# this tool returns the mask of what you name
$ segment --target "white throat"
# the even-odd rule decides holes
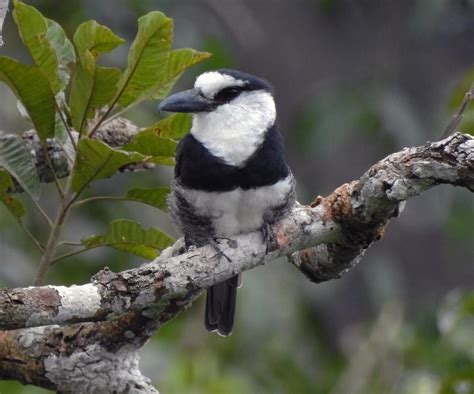
[[[235,166],[242,166],[247,159],[256,151],[264,140],[266,131],[274,124],[276,116],[275,104],[271,94],[261,90],[241,93],[238,97],[226,104],[220,106],[212,112],[198,113],[193,116],[191,134],[206,147],[211,154],[224,160],[227,164]]]

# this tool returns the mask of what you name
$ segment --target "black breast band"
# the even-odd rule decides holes
[[[283,146],[281,136],[274,125],[266,133],[264,141],[254,154],[245,162],[243,167],[237,167],[227,164],[221,159],[212,155],[192,134],[188,134],[180,143],[177,150],[176,159],[175,176],[183,186],[194,189],[209,191],[229,191],[237,188],[248,189],[274,184],[288,176],[289,170],[284,158]]]

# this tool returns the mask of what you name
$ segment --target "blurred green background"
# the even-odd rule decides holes
[[[336,281],[313,285],[285,261],[278,261],[244,274],[244,285],[239,295],[235,332],[229,339],[208,334],[203,327],[203,299],[162,329],[142,350],[142,369],[163,393],[474,393],[474,202],[471,192],[442,185],[408,202],[405,212],[388,227],[384,238],[367,252],[360,265]],[[391,152],[438,139],[474,76],[474,0],[415,0],[411,1],[349,0],[103,0],[52,1],[27,1],[48,17],[60,22],[71,37],[79,22],[95,19],[132,43],[138,17],[152,10],[160,10],[175,19],[175,47],[188,47],[213,52],[213,57],[184,75],[174,90],[190,87],[196,75],[204,70],[225,67],[237,68],[267,78],[275,87],[280,130],[286,141],[287,159],[298,181],[298,198],[306,204],[319,194],[326,195],[342,183],[358,178],[368,167]],[[128,218],[165,229],[170,235],[179,236],[166,214],[145,205],[117,202],[96,202],[75,211],[66,231],[67,240],[104,232],[111,219]],[[25,286],[30,284],[40,258],[4,207],[0,206],[0,286]],[[101,249],[60,262],[49,275],[52,284],[83,283],[104,266],[117,270],[139,265],[139,259],[113,250]],[[94,185],[92,193],[119,193],[134,187],[168,185],[173,171],[161,167],[156,171],[119,175]],[[16,112],[16,100],[5,85],[0,85],[1,130],[20,133],[29,127]],[[4,28],[4,46],[0,48],[0,54],[30,62],[9,13]],[[156,103],[146,103],[127,115],[142,127],[157,121]],[[41,393],[47,391],[11,382],[0,382],[0,393]],[[128,48],[126,44],[103,58],[102,64],[124,67]],[[35,234],[44,235],[44,224],[31,207],[27,224]],[[46,186],[41,203],[51,213],[57,205],[53,186]],[[460,129],[474,134],[474,110],[469,111]]]

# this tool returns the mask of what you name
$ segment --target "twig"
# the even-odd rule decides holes
[[[101,244],[97,245],[86,247],[82,249],[67,253],[61,255],[56,257],[49,262],[51,263],[49,263],[51,266],[55,264],[59,261],[72,256],[83,253],[96,248],[103,246],[107,246],[108,245]],[[73,245],[76,246],[78,245]]]
[[[54,226],[53,225],[53,223],[51,219],[34,198],[31,199],[36,208],[47,222],[50,227]]]
[[[446,138],[454,132],[456,128],[462,120],[464,116],[465,111],[469,105],[474,95],[474,81],[469,90],[465,94],[460,106],[458,110],[452,118],[448,125],[446,127],[440,139]]]
[[[69,246],[79,246],[83,247],[81,246],[85,245],[79,242],[69,241],[62,241],[58,243],[58,246],[66,245]]]
[[[89,202],[98,201],[102,200],[103,201],[133,201],[140,202],[142,201],[132,200],[128,198],[119,196],[97,196],[88,198],[75,202],[72,206],[74,208],[78,207]]]
[[[107,117],[110,114],[125,90],[135,70],[135,68],[134,68],[128,77],[123,86],[117,93],[115,97],[110,105],[104,113],[99,119],[96,123],[92,129],[88,134],[88,138],[93,138],[94,135],[98,129]]]
[[[67,133],[71,141],[71,143],[75,151],[77,151],[77,146],[74,137],[70,128],[65,118],[64,117],[62,112],[55,99],[55,105],[62,122],[64,125]]]
[[[132,108],[139,103],[140,103],[144,100],[137,100],[137,101],[133,103],[133,104],[123,108],[102,122],[102,125],[105,125],[119,117]]]
[[[40,251],[42,253],[44,252],[44,248],[40,243],[28,229],[28,228],[24,226],[24,225],[19,218],[16,218],[17,222],[20,227],[27,235],[32,241],[34,244]]]
[[[51,266],[51,262],[54,258],[54,256],[59,245],[59,240],[61,236],[63,227],[69,213],[71,204],[75,197],[75,196],[72,190],[72,177],[70,176],[66,185],[66,189],[64,192],[64,197],[61,201],[60,208],[56,216],[55,222],[53,224],[37,273],[33,282],[33,286],[39,286],[44,284],[47,278],[48,271]]]
[[[54,182],[61,198],[62,200],[64,197],[64,191],[63,191],[58,179],[56,172],[50,158],[47,147],[43,144],[43,148],[46,161],[48,165],[53,176]]]

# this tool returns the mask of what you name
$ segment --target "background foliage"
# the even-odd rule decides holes
[[[117,103],[126,107],[133,101],[142,103],[125,114],[152,131],[159,120],[155,101],[147,101],[123,85],[128,78],[133,86],[143,80],[128,77],[142,44],[135,42],[127,62],[127,53],[136,34],[137,18],[157,9],[174,19],[175,47],[190,47],[214,53],[212,57],[189,71],[180,80],[176,89],[189,87],[195,75],[209,68],[236,67],[268,78],[276,88],[280,128],[286,140],[288,160],[298,180],[299,200],[307,203],[317,194],[326,194],[340,184],[359,176],[367,167],[390,152],[438,138],[473,77],[473,54],[474,6],[470,1],[446,0],[403,2],[324,0],[297,0],[290,6],[286,1],[234,1],[225,5],[213,0],[187,1],[118,0],[110,13],[110,3],[87,0],[65,2],[29,1],[47,17],[60,23],[73,43],[85,49],[70,91],[69,105],[77,110],[73,122],[79,130],[93,107],[112,103],[121,88],[125,93]],[[474,204],[470,193],[441,187],[409,202],[403,215],[389,227],[383,241],[369,250],[360,266],[341,279],[316,286],[308,283],[284,261],[245,274],[243,288],[240,292],[235,334],[226,339],[207,334],[202,327],[202,302],[164,327],[143,350],[142,367],[164,393],[194,392],[199,393],[288,392],[347,393],[349,387],[362,393],[469,393],[474,391],[474,270]],[[30,42],[39,55],[27,55],[10,14],[4,28],[5,46],[0,49],[0,55],[19,59],[25,66],[7,61],[0,65],[14,76],[29,72],[34,62],[50,79],[33,78],[39,90],[46,89],[41,109],[24,104],[44,137],[59,132],[57,119],[43,116],[67,80],[60,68],[74,57],[67,43],[57,38],[52,48]],[[0,209],[0,283],[3,287],[29,285],[39,262],[39,253],[23,235],[9,209],[35,234],[42,234],[45,224],[26,196],[16,196],[29,214],[25,216],[15,201]],[[110,222],[117,219],[138,220],[143,225],[142,240],[150,227],[158,227],[177,238],[167,213],[159,211],[164,202],[158,198],[151,205],[102,200],[79,206],[65,229],[65,238],[74,239],[100,234],[85,241],[92,245],[106,243],[122,249],[105,235]],[[140,258],[109,248],[102,248],[59,262],[51,271],[51,283],[82,283],[106,264],[115,271],[139,264]],[[117,176],[95,183],[89,195],[112,195],[141,200],[148,190],[168,186],[172,167],[160,166],[158,170]],[[19,133],[31,126],[18,115],[15,98],[6,85],[0,85],[0,116],[4,132]],[[48,213],[54,212],[58,203],[53,184],[42,189],[40,200]],[[89,53],[83,37],[95,37],[98,28],[107,39],[107,44]],[[8,382],[0,382],[0,391],[33,393],[45,391]],[[162,97],[170,87],[157,80],[147,97]],[[61,47],[56,81],[47,55]],[[474,133],[472,108],[461,125],[462,131]],[[58,27],[48,19],[41,28],[51,37],[57,37]],[[180,139],[179,129],[162,125],[167,138]],[[91,82],[91,74],[95,83],[118,84],[118,90],[108,92]],[[99,143],[84,140],[94,152],[108,149]],[[34,182],[24,178],[31,195],[39,196]],[[91,18],[117,34],[107,33],[93,23],[81,24]],[[3,201],[2,189],[8,182],[0,172],[0,197]],[[140,32],[150,34],[149,27],[141,18]],[[146,249],[137,254],[150,258],[154,251]],[[153,74],[144,68],[143,75],[154,82]],[[140,152],[140,140],[128,152]],[[25,81],[12,82],[20,91]],[[122,220],[111,226],[130,225]],[[27,44],[29,31],[21,34]],[[36,59],[46,59],[39,67]],[[104,72],[106,66],[117,71]],[[167,157],[160,152],[152,157]]]

